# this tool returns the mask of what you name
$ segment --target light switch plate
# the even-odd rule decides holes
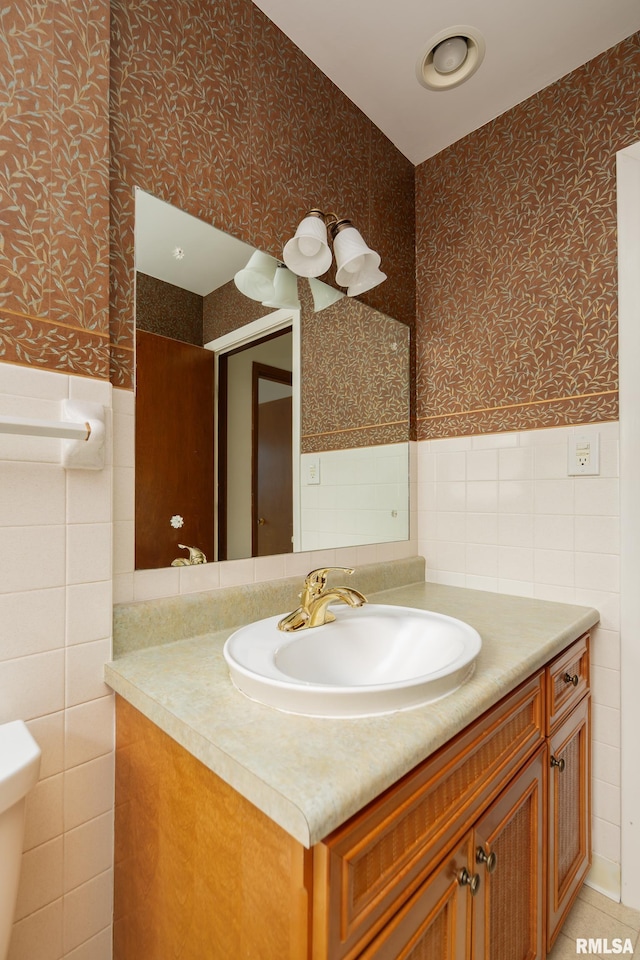
[[[305,481],[307,485],[320,484],[320,456],[307,456],[305,459]]]

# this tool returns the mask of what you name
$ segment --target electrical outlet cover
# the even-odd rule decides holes
[[[570,435],[568,447],[568,476],[595,476],[600,474],[599,457],[599,433],[594,433],[589,435],[579,434]]]

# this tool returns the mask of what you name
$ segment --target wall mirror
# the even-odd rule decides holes
[[[297,278],[274,258],[136,188],[135,255],[136,367],[136,478],[135,507],[136,569],[247,557],[408,539],[409,533],[408,439],[410,390],[409,331],[406,326],[321,281]]]

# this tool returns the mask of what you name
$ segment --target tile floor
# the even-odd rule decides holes
[[[640,960],[640,912],[624,906],[598,893],[589,887],[584,885],[565,923],[552,951],[548,956],[548,960],[575,960],[576,956],[584,955],[607,960],[611,960],[611,956],[630,957]],[[577,938],[601,939],[603,952],[608,945],[608,952],[596,953],[578,953]],[[633,954],[612,952],[616,948],[615,937],[623,942],[618,946],[619,952],[627,939],[631,939],[634,949]]]

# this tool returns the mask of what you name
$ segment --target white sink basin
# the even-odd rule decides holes
[[[310,716],[339,718],[377,715],[411,708],[442,698],[455,690],[471,676],[482,640],[475,629],[462,621],[433,612],[398,606],[369,604],[356,609],[337,604],[331,606],[336,622],[294,633],[279,632],[277,625],[283,614],[247,625],[234,632],[225,643],[224,653],[234,685],[250,698],[283,711]]]

